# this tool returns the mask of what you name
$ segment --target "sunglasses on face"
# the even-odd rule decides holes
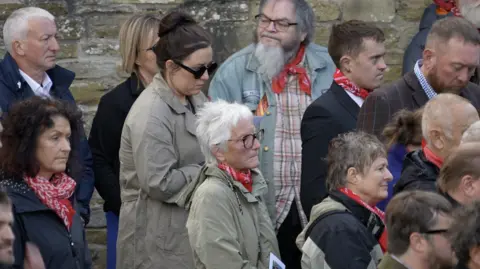
[[[212,62],[207,66],[203,66],[197,69],[193,69],[189,67],[184,65],[178,61],[174,61],[175,63],[176,64],[192,74],[193,74],[194,78],[196,79],[200,79],[207,70],[209,76],[210,75],[216,70],[216,69],[218,65],[214,62]]]

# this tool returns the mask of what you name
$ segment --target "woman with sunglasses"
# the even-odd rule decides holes
[[[198,114],[197,131],[200,145],[205,158],[206,164],[200,173],[197,186],[189,186],[193,193],[186,196],[193,197],[187,202],[190,212],[187,223],[188,233],[194,256],[195,268],[200,269],[243,268],[269,268],[269,258],[271,252],[278,257],[279,253],[276,235],[263,198],[267,191],[267,185],[263,177],[257,168],[259,164],[258,153],[264,131],[255,129],[254,118],[250,110],[247,106],[239,104],[231,104],[221,100],[206,105]]]
[[[185,191],[190,184],[194,185],[204,160],[197,139],[195,128],[196,112],[208,100],[201,90],[216,66],[212,59],[211,36],[192,17],[179,12],[171,12],[160,21],[158,34],[159,40],[153,48],[159,70],[151,83],[142,93],[134,103],[127,117],[123,128],[119,153],[120,163],[120,184],[122,205],[120,211],[119,229],[117,243],[117,269],[152,268],[160,269],[193,268],[193,258],[185,225],[187,218],[187,212],[185,208]]]

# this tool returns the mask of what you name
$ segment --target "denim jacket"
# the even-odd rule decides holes
[[[217,71],[210,84],[209,91],[209,95],[212,101],[220,99],[230,102],[234,102],[241,103],[248,106],[253,111],[255,111],[262,97],[266,95],[269,106],[259,126],[265,130],[265,136],[259,154],[260,165],[259,167],[269,187],[268,196],[266,200],[271,219],[275,220],[276,213],[275,206],[275,188],[273,182],[273,160],[276,118],[277,113],[276,108],[276,99],[271,87],[271,80],[262,74],[258,73],[258,68],[260,65],[256,57],[254,57],[255,45],[251,44],[245,48],[235,53],[226,60]],[[329,89],[332,82],[335,66],[325,47],[310,43],[306,48],[306,59],[307,71],[312,85],[311,89],[312,101],[316,99]]]

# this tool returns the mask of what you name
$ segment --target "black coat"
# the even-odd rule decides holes
[[[436,180],[439,174],[440,169],[436,165],[431,162],[427,160],[422,150],[417,150],[407,154],[404,160],[403,165],[403,169],[400,177],[394,187],[393,195],[395,195],[402,191],[408,190],[412,190],[437,191]]]
[[[91,256],[89,252],[82,220],[77,211],[73,219],[73,224],[69,232],[60,217],[52,210],[42,203],[31,188],[21,179],[1,177],[0,186],[5,188],[12,202],[12,208],[14,216],[14,220],[13,231],[15,236],[14,247],[15,262],[13,268],[23,268],[25,244],[27,242],[32,242],[38,247],[40,251],[47,269],[91,269]],[[71,199],[77,209],[78,207],[75,199]]]
[[[327,194],[325,181],[327,170],[327,165],[324,159],[327,157],[329,142],[339,134],[352,131],[356,128],[357,116],[359,109],[358,105],[346,92],[341,86],[333,82],[329,90],[309,105],[304,114],[301,125],[302,153],[302,162],[301,185],[300,195],[303,209],[307,216],[310,216],[310,212],[313,206],[321,201]]]
[[[141,92],[144,88],[142,84],[134,73],[131,77],[103,96],[100,101],[97,112],[93,120],[89,140],[94,162],[93,166],[96,178],[95,185],[98,192],[105,202],[104,207],[104,212],[113,211],[118,217],[120,209],[121,203],[119,180],[119,172],[120,166],[119,157],[119,153],[122,129],[125,120],[131,107]]]

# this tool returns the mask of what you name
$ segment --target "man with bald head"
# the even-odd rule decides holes
[[[438,95],[425,104],[422,120],[422,133],[427,145],[422,149],[411,152],[406,155],[401,176],[394,188],[394,195],[402,191],[418,189],[435,191],[437,178],[444,159],[459,145],[463,134],[471,124],[479,120],[479,116],[475,107],[466,99],[455,94],[446,93]]]

